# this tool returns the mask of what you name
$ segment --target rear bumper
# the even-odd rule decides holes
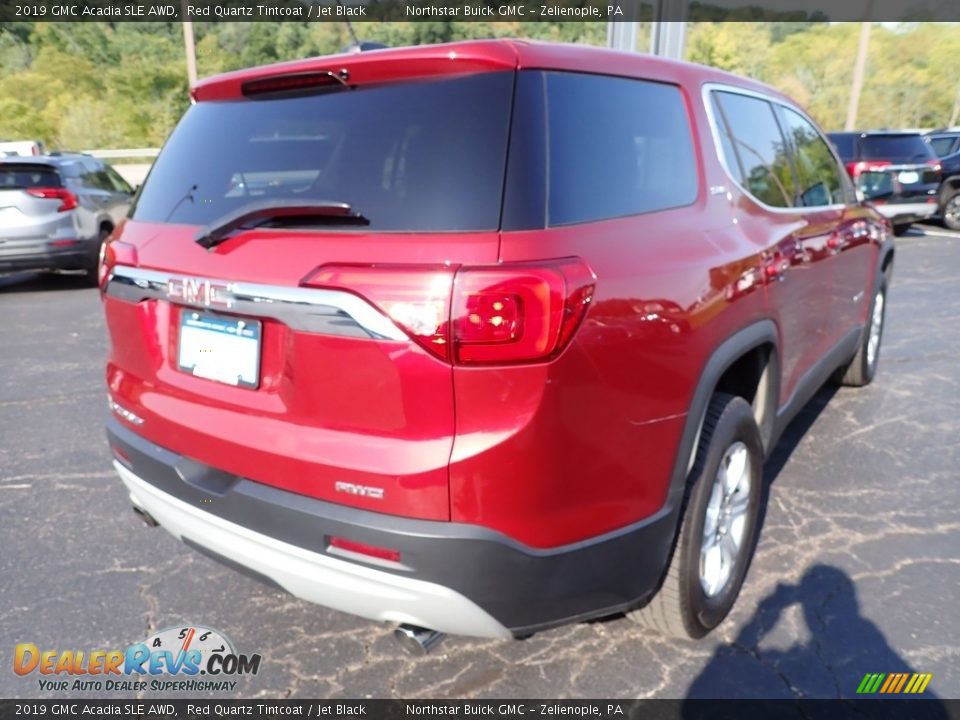
[[[938,207],[936,203],[920,202],[913,202],[911,203],[897,203],[875,204],[875,209],[895,224],[907,223],[929,219],[937,213]]]
[[[5,252],[2,244],[0,244],[0,270],[8,271],[23,270],[54,269],[84,269],[90,266],[94,259],[91,244],[85,241],[77,241],[76,245],[59,248],[52,247],[46,243],[38,244],[36,248],[15,248]]]
[[[408,623],[454,634],[484,637],[522,635],[557,625],[625,610],[644,601],[657,589],[671,549],[677,518],[677,511],[667,511],[617,532],[548,551],[527,547],[499,533],[478,526],[403,518],[329,503],[232,476],[192,461],[151,443],[111,417],[107,432],[111,445],[122,453],[116,467],[134,502],[189,545],[306,600],[378,621]],[[400,551],[400,564],[372,559],[345,559],[328,546],[331,536]]]

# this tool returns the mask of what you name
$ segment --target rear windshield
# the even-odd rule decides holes
[[[919,135],[870,135],[860,138],[860,160],[885,160],[896,163],[924,162],[934,157],[932,151]]]
[[[250,203],[273,199],[345,202],[370,221],[367,229],[383,231],[479,231],[499,227],[514,77],[514,72],[497,72],[437,80],[346,89],[310,96],[198,103],[190,108],[168,141],[144,185],[131,217],[137,220],[205,225]]]
[[[17,165],[2,163],[0,167],[0,191],[24,189],[42,187],[60,187],[61,183],[57,173],[52,167],[23,164]]]

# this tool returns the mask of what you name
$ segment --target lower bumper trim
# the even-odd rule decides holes
[[[156,519],[163,528],[190,545],[252,572],[299,598],[328,607],[382,622],[415,625],[447,633],[479,637],[510,638],[512,633],[474,603],[455,591],[437,584],[384,572],[342,561],[280,541],[207,513],[157,489],[114,460],[116,469],[130,493],[132,501]]]

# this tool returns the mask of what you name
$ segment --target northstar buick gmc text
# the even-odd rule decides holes
[[[129,213],[104,248],[99,275],[111,344],[106,374],[112,411],[107,435],[136,511],[202,552],[316,603],[381,621],[473,636],[518,637],[555,625],[622,611],[665,633],[699,638],[723,620],[738,594],[755,544],[763,464],[787,423],[827,379],[866,385],[876,372],[893,251],[889,223],[859,197],[831,147],[801,108],[769,87],[712,69],[594,48],[510,41],[479,41],[311,59],[225,74],[197,84],[193,104],[167,142]]]

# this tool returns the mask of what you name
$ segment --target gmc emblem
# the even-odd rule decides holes
[[[230,308],[233,304],[233,299],[228,282],[197,278],[170,278],[167,282],[166,294],[169,300],[186,304],[207,307],[223,307]]]

